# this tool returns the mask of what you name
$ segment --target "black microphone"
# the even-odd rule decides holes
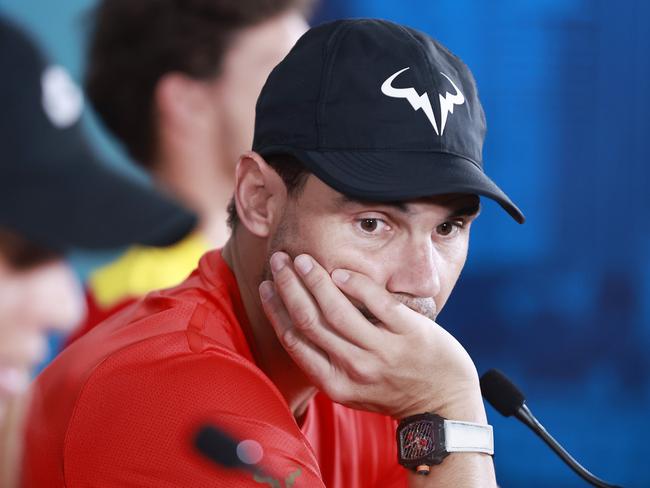
[[[621,488],[620,486],[609,484],[595,476],[573,458],[547,431],[544,427],[535,417],[525,403],[525,398],[522,392],[499,370],[491,369],[484,374],[480,380],[482,395],[498,412],[507,417],[514,415],[519,420],[531,429],[536,434],[575,472],[586,481],[594,486],[604,488]]]
[[[194,438],[194,445],[198,452],[208,459],[219,466],[229,469],[242,469],[247,471],[258,477],[266,477],[267,475],[260,467],[256,465],[262,457],[261,446],[257,443],[251,440],[240,442],[234,439],[224,432],[211,425],[205,425],[198,430]],[[260,452],[250,452],[258,450]]]

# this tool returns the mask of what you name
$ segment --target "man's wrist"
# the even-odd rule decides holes
[[[469,385],[466,387],[438,395],[436,399],[422,403],[400,413],[398,420],[411,416],[427,412],[436,414],[448,419],[480,423],[487,423],[487,418],[484,405],[482,398],[478,381],[477,380],[475,385]]]
[[[464,421],[482,424],[487,424],[487,418],[485,408],[479,392],[479,396],[469,395],[460,401],[446,404],[437,410],[435,413],[445,418],[452,420]]]

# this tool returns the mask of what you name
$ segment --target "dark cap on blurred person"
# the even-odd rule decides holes
[[[481,195],[496,200],[519,224],[524,222],[524,215],[510,199],[484,172],[482,154],[486,123],[473,76],[465,64],[435,40],[422,32],[387,21],[372,19],[353,19],[324,24],[308,31],[270,75],[258,101],[253,148],[263,156],[287,153],[296,157],[319,178],[336,190],[351,197],[375,201],[398,201],[449,193],[465,193]]]
[[[0,103],[2,110],[0,120],[0,228],[8,228],[37,243],[57,251],[64,251],[75,248],[94,249],[119,247],[135,243],[153,246],[171,245],[189,233],[196,224],[195,216],[155,190],[104,165],[93,152],[83,134],[80,124],[84,103],[82,94],[63,67],[49,63],[27,34],[5,18],[0,17]]]

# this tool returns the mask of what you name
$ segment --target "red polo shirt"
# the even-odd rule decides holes
[[[203,256],[196,271],[181,286],[148,294],[143,300],[112,317],[71,345],[36,379],[26,434],[26,451],[23,466],[23,486],[28,487],[246,487],[274,486],[362,488],[406,486],[406,472],[396,463],[395,422],[386,416],[345,408],[320,394],[310,402],[302,427],[298,426],[282,395],[255,363],[245,335],[250,330],[235,278],[217,250]],[[262,464],[279,482],[278,486],[243,472],[234,472],[213,466],[195,453],[190,440],[198,427],[206,422],[218,426],[238,439],[255,439],[264,449]]]

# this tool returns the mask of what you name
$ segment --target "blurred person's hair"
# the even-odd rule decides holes
[[[301,161],[294,156],[289,154],[274,154],[264,159],[275,171],[281,178],[286,188],[288,196],[294,197],[298,196],[304,187],[308,177],[311,173],[304,165]],[[234,197],[230,201],[227,209],[228,213],[227,223],[230,228],[234,230],[238,223],[239,219],[236,208]]]
[[[0,259],[7,262],[13,268],[17,270],[25,270],[30,268],[53,260],[59,257],[57,253],[36,244],[11,230],[4,228],[0,228]]]
[[[90,100],[106,126],[125,146],[130,155],[144,168],[152,170],[156,141],[154,98],[155,86],[162,76],[170,72],[180,72],[196,79],[212,79],[219,75],[221,64],[235,34],[242,29],[256,25],[295,8],[307,15],[312,8],[313,0],[101,0],[93,13],[94,18],[89,43],[85,87]]]

